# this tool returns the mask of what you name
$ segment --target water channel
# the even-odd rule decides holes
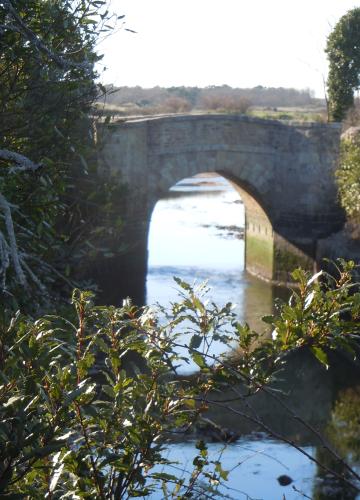
[[[189,179],[185,179],[172,188],[167,198],[158,201],[152,216],[149,238],[149,268],[147,280],[147,304],[158,302],[165,305],[179,297],[173,275],[190,283],[208,280],[211,288],[210,298],[220,305],[230,301],[236,304],[236,312],[241,322],[248,322],[253,329],[261,331],[265,328],[260,316],[273,313],[275,297],[287,297],[289,292],[252,277],[244,269],[244,207],[238,195],[223,177],[204,175]],[[226,415],[215,412],[209,416],[219,424],[236,431],[241,437],[233,444],[209,443],[209,454],[214,460],[220,454],[224,469],[231,471],[226,485],[218,491],[234,499],[247,498],[268,500],[309,498],[318,499],[354,499],[360,496],[329,478],[309,459],[289,445],[259,431],[257,427],[230,414]],[[360,391],[356,386],[359,374],[341,360],[336,360],[335,368],[327,371],[305,354],[302,359],[294,358],[279,383],[279,387],[287,396],[287,402],[302,418],[334,440],[347,428],[352,429],[341,439],[343,455],[351,458],[356,468],[360,454],[360,426],[357,416],[360,410]],[[261,396],[254,404],[256,410],[271,428],[299,444],[308,453],[334,468],[338,467],[325,452],[314,432],[295,421],[273,402]],[[170,445],[167,456],[177,462],[185,475],[189,463],[190,469],[195,452],[194,442],[184,442]],[[282,487],[277,479],[283,475],[290,476],[292,483]],[[163,492],[152,495],[153,500],[163,498]]]

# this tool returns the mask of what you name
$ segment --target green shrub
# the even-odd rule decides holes
[[[33,498],[63,498],[66,494],[72,498],[121,498],[148,495],[154,488],[165,487],[191,495],[199,492],[198,480],[207,480],[210,495],[212,486],[224,473],[219,465],[211,474],[203,468],[208,465],[206,446],[198,443],[199,456],[194,458],[194,470],[187,485],[183,479],[153,470],[155,465],[168,463],[162,453],[164,443],[172,433],[190,426],[204,410],[204,404],[195,402],[195,398],[204,392],[204,382],[195,388],[184,385],[182,380],[170,376],[180,358],[173,347],[178,335],[171,334],[177,324],[190,316],[181,305],[176,305],[174,318],[163,326],[159,326],[151,308],[138,309],[127,302],[122,308],[106,307],[93,307],[91,293],[75,291],[72,299],[76,310],[76,321],[50,316],[31,321],[18,315],[1,330],[0,360],[1,370],[0,403],[0,494],[10,493]],[[219,324],[229,311],[228,307],[218,311],[215,307],[213,313],[208,312],[203,329],[210,339],[211,332],[215,335]],[[201,355],[194,351],[191,355],[194,361],[202,366]],[[198,338],[195,334],[190,341],[192,347],[198,346]],[[200,303],[193,293],[194,308],[200,307]]]
[[[337,279],[321,273],[312,277],[299,269],[293,274],[299,285],[288,304],[283,304],[278,317],[267,316],[263,320],[273,328],[273,338],[254,344],[260,335],[235,321],[230,302],[221,308],[202,300],[207,286],[194,287],[176,278],[181,291],[181,301],[173,304],[170,310],[146,308],[138,309],[127,300],[122,308],[93,306],[91,293],[75,290],[72,301],[75,309],[74,319],[49,316],[32,321],[18,314],[8,323],[4,320],[0,326],[0,496],[15,498],[124,498],[149,495],[153,490],[163,488],[164,498],[192,498],[200,495],[205,481],[206,498],[219,498],[218,484],[228,476],[218,461],[209,461],[205,444],[200,441],[189,479],[161,472],[159,467],[167,464],[164,448],[171,438],[188,430],[198,421],[211,404],[223,407],[225,411],[233,411],[227,402],[219,403],[219,394],[240,384],[247,387],[246,398],[262,390],[266,391],[274,373],[281,368],[284,356],[290,351],[309,347],[317,359],[326,366],[328,349],[344,349],[354,357],[359,336],[360,293],[355,293],[351,279],[352,263],[342,263]],[[227,355],[216,358],[210,353],[213,342],[221,342],[227,347],[239,346],[242,355],[232,359]],[[190,377],[178,376],[177,366],[190,360],[199,369]],[[257,418],[251,413],[247,418]]]
[[[339,189],[339,195],[341,204],[350,220],[356,224],[360,223],[360,146],[359,139],[344,139],[341,144],[340,161],[336,176]]]

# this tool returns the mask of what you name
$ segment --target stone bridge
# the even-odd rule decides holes
[[[217,172],[230,181],[244,202],[246,218],[245,243],[245,265],[249,272],[270,281],[285,282],[289,280],[289,273],[297,264],[312,270],[318,258],[318,241],[341,229],[343,222],[343,214],[337,203],[337,191],[333,176],[337,161],[340,131],[339,124],[281,122],[234,115],[186,115],[136,119],[99,127],[100,144],[99,169],[114,183],[123,183],[127,186],[124,202],[127,251],[119,258],[108,259],[107,263],[98,263],[98,278],[109,301],[117,299],[109,292],[115,279],[126,287],[128,294],[142,300],[139,290],[143,290],[147,264],[147,241],[150,217],[156,202],[167,194],[170,187],[182,179],[202,172]]]

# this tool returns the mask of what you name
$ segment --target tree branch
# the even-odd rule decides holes
[[[77,63],[69,60],[61,54],[54,52],[42,41],[40,37],[33,32],[24,22],[12,4],[11,0],[2,0],[2,3],[6,10],[12,17],[16,23],[15,26],[9,23],[7,27],[12,30],[20,33],[40,52],[44,54],[48,57],[60,68],[66,70],[74,68],[80,68],[84,70],[92,70],[92,63],[86,60],[80,63]]]
[[[8,268],[10,264],[9,253],[9,248],[6,240],[2,232],[0,232],[0,285],[2,290],[4,290],[6,286],[6,273]]]
[[[33,162],[28,158],[18,153],[5,149],[0,149],[0,160],[7,161],[12,163],[17,166],[11,167],[10,172],[12,173],[20,171],[24,171],[29,170],[34,171],[38,169],[42,164],[37,164]]]
[[[26,287],[27,283],[26,278],[20,263],[20,259],[16,240],[13,222],[12,218],[10,205],[4,196],[0,193],[0,207],[4,213],[5,219],[5,223],[8,235],[9,241],[9,248],[10,254],[14,267],[16,275],[20,284]]]

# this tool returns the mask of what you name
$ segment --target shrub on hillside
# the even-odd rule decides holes
[[[179,113],[186,112],[190,111],[192,107],[190,103],[187,99],[179,97],[173,96],[168,98],[164,101],[164,102],[161,107],[162,108],[167,112],[172,113]]]
[[[201,107],[204,109],[229,112],[246,113],[251,105],[251,101],[245,97],[241,97],[233,95],[223,95],[209,93],[202,98]]]

